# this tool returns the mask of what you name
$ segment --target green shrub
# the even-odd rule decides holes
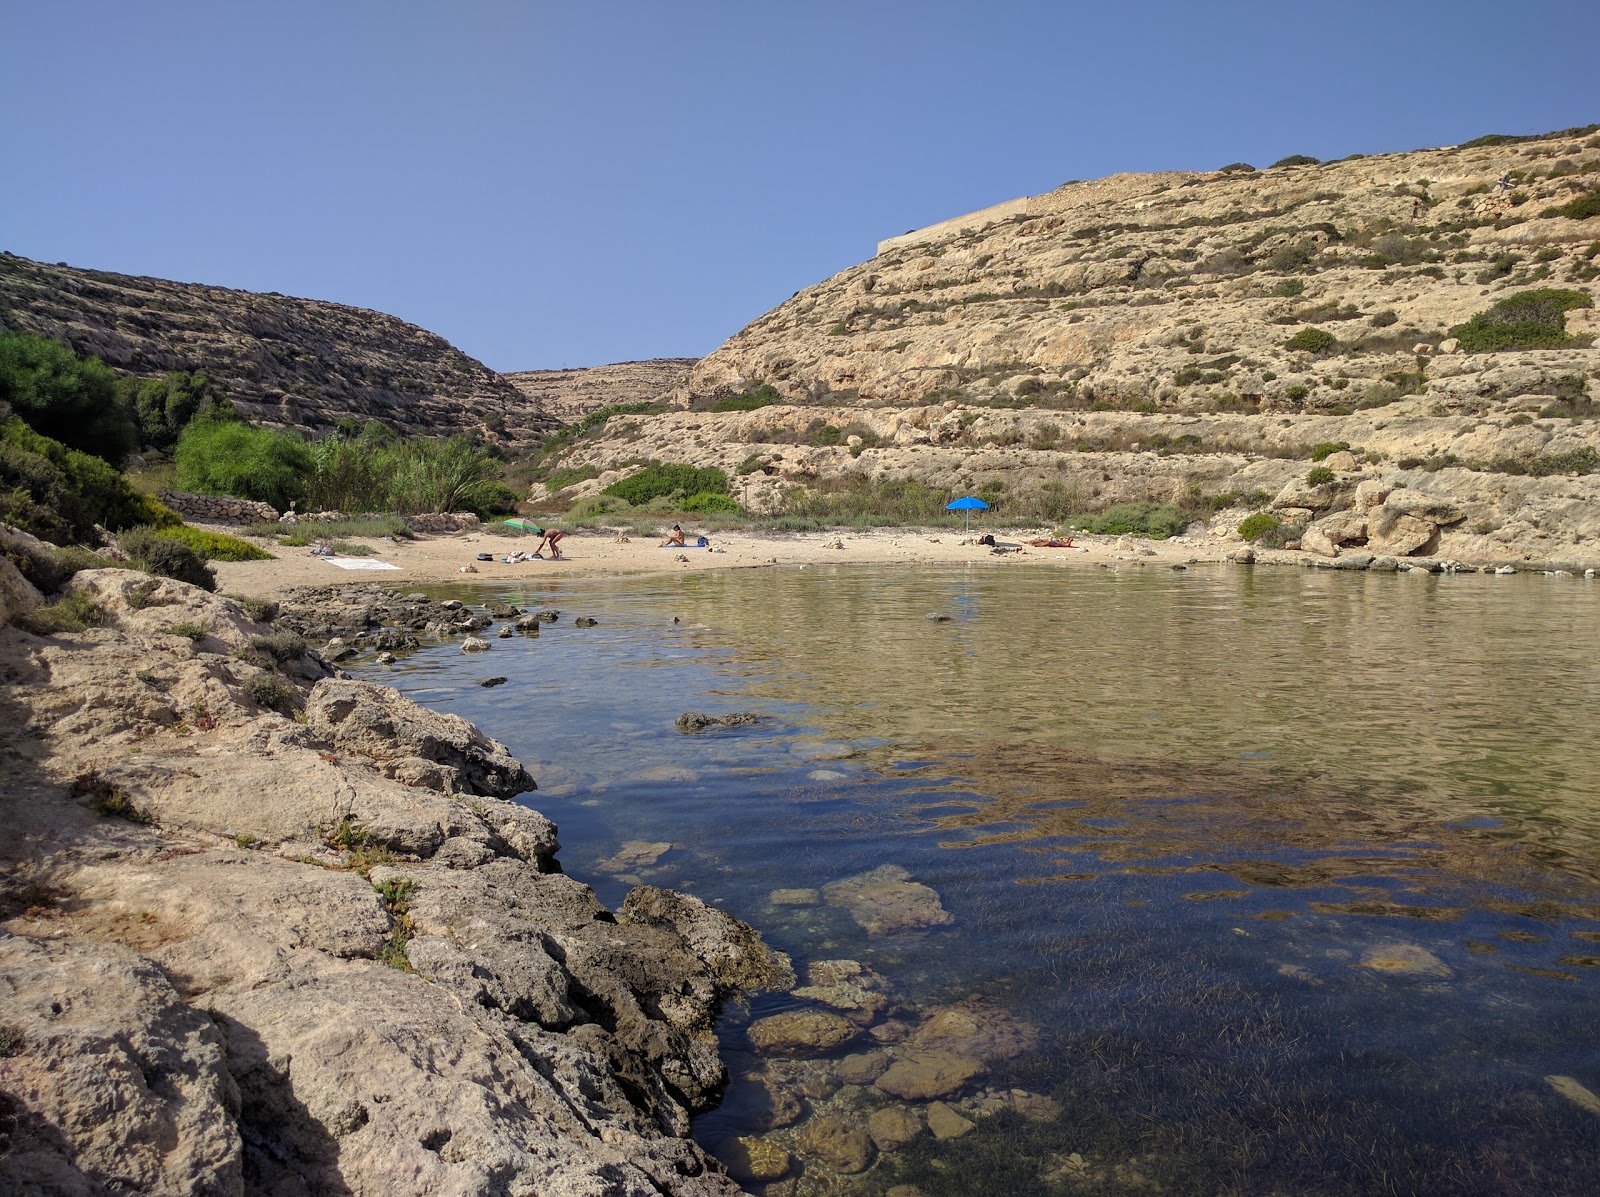
[[[1312,462],[1322,462],[1334,453],[1349,450],[1350,446],[1348,442],[1322,442],[1313,446],[1310,455]]]
[[[179,438],[175,454],[175,485],[180,489],[202,494],[222,494],[269,504],[281,510],[305,498],[308,480],[316,464],[311,448],[299,438],[289,434],[234,421],[206,418],[192,421]]]
[[[594,465],[579,467],[568,467],[551,471],[543,481],[548,492],[552,494],[596,477],[599,471]]]
[[[1507,296],[1463,324],[1449,329],[1450,335],[1459,339],[1461,349],[1471,352],[1558,347],[1572,340],[1565,330],[1565,314],[1568,310],[1594,306],[1591,297],[1583,291],[1540,288]]]
[[[144,523],[158,523],[172,515],[144,495],[139,494],[117,470],[99,457],[70,448],[35,431],[20,419],[0,421],[0,520],[58,545],[95,542],[95,524],[115,531]]]
[[[368,556],[375,555],[375,550],[362,542],[345,540],[335,540],[329,546],[335,554],[347,556]]]
[[[1335,473],[1331,468],[1324,466],[1314,466],[1308,472],[1306,478],[1307,483],[1312,486],[1319,486],[1334,481]]]
[[[1570,219],[1579,220],[1600,216],[1600,187],[1589,191],[1556,208],[1556,214]]]
[[[741,477],[760,472],[766,472],[766,462],[761,454],[751,454],[736,469],[736,475]]]
[[[1246,517],[1238,526],[1237,531],[1246,541],[1254,543],[1270,530],[1280,527],[1281,523],[1276,517],[1264,512],[1259,512]]]
[[[205,626],[191,622],[177,622],[168,626],[167,631],[172,634],[182,636],[193,642],[197,643],[203,640],[210,634]]]
[[[749,411],[782,402],[782,395],[769,383],[763,383],[745,392],[717,400],[711,406],[711,412],[732,412]]]
[[[700,492],[685,498],[677,505],[682,512],[706,513],[738,513],[741,509],[737,503],[727,495],[708,492]]]
[[[71,591],[55,603],[40,607],[16,620],[17,625],[36,635],[48,636],[60,633],[81,631],[87,628],[105,626],[109,618],[104,608],[87,591]]]
[[[127,376],[117,380],[118,395],[137,423],[140,442],[143,446],[160,450],[171,450],[187,423],[203,413],[218,418],[234,418],[234,410],[221,387],[202,374],[176,372],[152,379]]]
[[[60,549],[47,546],[35,547],[18,542],[11,542],[5,555],[25,578],[43,594],[47,595],[59,590],[77,573],[84,569],[113,568],[119,564],[82,546],[67,546]]]
[[[137,447],[138,436],[135,422],[118,396],[116,375],[97,358],[80,358],[60,343],[27,334],[0,334],[0,400],[39,434],[117,465]]]
[[[119,547],[128,555],[131,564],[146,572],[192,584],[208,591],[214,591],[216,587],[215,575],[192,547],[167,533],[148,526],[127,529],[118,538]]]
[[[1391,309],[1373,314],[1368,321],[1369,325],[1380,328],[1391,326],[1398,322],[1398,314]]]
[[[1286,388],[1285,393],[1286,397],[1292,401],[1298,401],[1303,399],[1310,394],[1310,387],[1304,384],[1293,384]]]
[[[1087,532],[1105,535],[1134,535],[1157,539],[1166,539],[1182,532],[1187,522],[1183,513],[1175,507],[1146,501],[1114,505],[1098,515],[1081,515],[1069,521],[1072,527]]]
[[[162,529],[162,534],[187,545],[207,561],[242,561],[270,559],[271,554],[244,540],[225,534],[181,524],[177,527]]]
[[[675,495],[722,494],[728,494],[728,482],[725,472],[715,468],[700,469],[686,464],[666,464],[654,462],[605,488],[601,493],[619,498],[634,506]]]
[[[1219,173],[1225,174],[1248,173],[1255,173],[1257,168],[1250,164],[1245,162],[1233,162],[1219,169]]]
[[[515,512],[523,496],[507,484],[495,479],[487,479],[466,490],[464,498],[464,507],[485,520]]]
[[[1294,154],[1283,158],[1271,164],[1271,168],[1319,164],[1320,160],[1312,156],[1300,154]]]
[[[1276,297],[1292,298],[1301,295],[1305,289],[1305,284],[1303,280],[1297,278],[1283,279],[1273,287],[1271,294]]]
[[[1319,356],[1331,351],[1340,345],[1338,339],[1332,334],[1322,329],[1314,327],[1307,327],[1299,331],[1285,343],[1285,347],[1291,350],[1307,352]]]

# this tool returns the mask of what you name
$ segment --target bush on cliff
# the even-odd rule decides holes
[[[1308,327],[1298,332],[1286,341],[1285,347],[1291,350],[1307,352],[1317,356],[1335,349],[1339,344],[1338,339],[1332,334],[1320,328]]]
[[[1238,525],[1237,532],[1248,542],[1257,542],[1267,533],[1281,526],[1280,521],[1272,515],[1262,512],[1258,512],[1247,517]]]
[[[100,457],[76,450],[33,430],[19,418],[0,423],[0,520],[58,545],[96,542],[95,524],[115,531],[141,524],[158,524],[176,517],[133,489],[123,476]]]
[[[310,448],[298,437],[240,422],[214,418],[200,418],[189,424],[177,441],[174,483],[178,489],[203,494],[227,495],[267,503],[281,510],[305,498],[307,478],[315,465]]]
[[[209,591],[216,591],[216,579],[199,554],[183,541],[152,527],[143,526],[129,529],[118,537],[119,547],[127,554],[132,565],[149,573],[188,583]]]
[[[117,376],[97,358],[81,358],[57,342],[25,334],[0,335],[0,401],[37,432],[64,445],[118,464],[139,445],[135,422],[117,393]]]
[[[1566,330],[1566,311],[1593,306],[1593,299],[1584,291],[1539,288],[1507,296],[1463,324],[1450,328],[1450,335],[1458,339],[1462,350],[1476,352],[1560,347],[1573,340]]]
[[[781,402],[783,396],[769,383],[763,383],[745,392],[716,400],[709,409],[714,413],[751,411]]]

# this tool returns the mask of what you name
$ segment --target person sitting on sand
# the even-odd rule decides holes
[[[543,559],[543,550],[548,543],[552,559],[561,559],[562,555],[559,546],[559,541],[564,538],[564,532],[554,528],[542,529],[542,538],[531,557]]]
[[[675,523],[672,527],[667,537],[662,543],[660,547],[677,546],[684,546],[685,542],[685,535],[680,525]]]

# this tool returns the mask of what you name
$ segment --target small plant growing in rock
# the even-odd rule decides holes
[[[1312,486],[1318,486],[1330,483],[1334,480],[1335,474],[1331,468],[1324,466],[1314,466],[1308,472],[1306,479],[1307,483]]]
[[[1247,517],[1239,524],[1237,530],[1243,539],[1253,543],[1259,541],[1268,531],[1281,527],[1281,521],[1266,512],[1258,512]]]
[[[1321,442],[1312,447],[1310,455],[1312,462],[1322,462],[1334,453],[1349,450],[1350,446],[1348,442]]]
[[[13,1024],[0,1024],[0,1059],[12,1058],[22,1053],[26,1045],[26,1036],[24,1031],[19,1027]]]
[[[209,634],[207,629],[202,625],[191,622],[180,622],[170,625],[167,629],[170,633],[184,637],[196,643],[205,639]]]
[[[258,842],[257,837],[250,833],[238,833],[233,837],[235,845],[242,849],[247,849],[252,847]]]
[[[106,610],[85,591],[72,591],[55,603],[38,608],[14,621],[27,631],[40,636],[50,636],[62,633],[81,631],[91,627],[105,626],[109,618]]]
[[[263,670],[255,674],[245,682],[244,689],[253,702],[263,708],[278,710],[283,710],[291,704],[296,693],[295,688],[277,674]]]
[[[307,644],[303,637],[297,633],[289,630],[280,630],[265,636],[252,638],[251,647],[264,653],[281,664],[296,660],[307,651]]]
[[[148,813],[139,809],[119,786],[91,770],[75,778],[72,787],[73,793],[88,796],[91,810],[100,817],[114,817],[141,824],[150,824],[155,821]]]

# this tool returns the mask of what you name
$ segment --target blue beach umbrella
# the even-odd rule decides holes
[[[986,510],[990,506],[985,502],[977,497],[968,496],[956,499],[947,505],[946,510],[962,510],[966,515],[966,531],[970,532],[970,514],[972,510]]]

